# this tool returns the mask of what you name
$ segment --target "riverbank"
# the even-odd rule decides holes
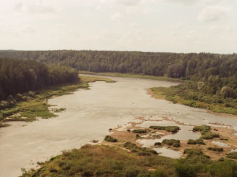
[[[204,94],[196,90],[192,89],[189,83],[190,82],[183,82],[183,83],[177,86],[169,87],[171,88],[158,87],[150,88],[148,91],[149,94],[158,99],[165,99],[175,104],[181,104],[192,107],[197,108],[201,108],[205,109],[214,113],[227,114],[236,116],[237,114],[237,99],[228,98],[224,98],[221,96],[208,94]]]
[[[143,147],[144,145],[139,143],[139,139],[152,140],[157,140],[173,134],[162,130],[155,131],[159,137],[151,136],[151,129],[143,126],[148,122],[159,123],[163,121],[172,121],[166,118],[161,120],[138,118],[139,122],[130,122],[128,126],[124,127],[119,127],[110,130],[111,132],[110,136],[117,141],[112,142],[104,141],[99,145],[85,145],[80,149],[76,149],[69,151],[64,151],[62,154],[52,158],[48,161],[44,163],[39,163],[38,169],[29,171],[24,170],[22,177],[41,176],[58,176],[62,175],[77,176],[134,176],[157,177],[204,177],[202,176],[208,177],[212,176],[216,177],[221,176],[235,177],[236,173],[237,163],[226,157],[226,156],[230,151],[230,147],[223,147],[221,148],[211,143],[213,140],[205,140],[205,145],[188,145],[186,141],[181,141],[181,147],[175,147],[164,145],[153,145],[147,148]],[[222,127],[211,127],[211,131],[217,131],[223,139],[229,143],[236,143],[231,148],[237,147],[236,138],[233,139],[231,130],[226,129]],[[167,149],[168,152],[177,151],[182,152],[181,159],[164,157],[162,153],[153,153],[154,150],[159,152],[159,149]],[[134,133],[134,130],[146,130],[148,133]],[[215,151],[223,148],[223,151]],[[229,170],[227,175],[225,170]],[[98,141],[94,140],[95,144]],[[180,123],[179,125],[185,125]]]
[[[103,76],[118,77],[122,77],[135,78],[148,79],[157,80],[168,81],[179,82],[183,82],[179,79],[171,78],[158,76],[144,75],[140,74],[136,74],[122,73],[110,73],[106,72],[102,73],[93,72],[85,71],[80,71],[80,74],[86,74],[98,76]]]
[[[27,101],[25,101],[17,102],[13,107],[1,110],[0,111],[0,128],[7,127],[7,126],[6,122],[15,121],[28,121],[28,122],[37,120],[37,118],[47,119],[50,118],[55,117],[58,115],[54,114],[65,110],[65,108],[54,109],[50,109],[51,104],[50,106],[47,101],[47,100],[53,97],[69,94],[78,89],[89,89],[89,83],[99,81],[103,81],[109,83],[115,82],[113,80],[106,78],[99,77],[85,76],[80,76],[80,80],[78,82],[69,84],[62,85],[54,87],[50,87],[46,89],[40,90],[36,92],[32,92],[33,96],[28,98]]]

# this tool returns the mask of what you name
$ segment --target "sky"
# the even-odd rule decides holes
[[[0,49],[31,50],[60,50],[64,49],[73,50],[109,50],[132,51],[167,52],[188,53],[192,52],[229,53],[237,53],[237,0],[0,0]]]

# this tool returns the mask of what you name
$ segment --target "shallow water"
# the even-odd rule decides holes
[[[119,125],[123,126],[137,117],[157,117],[168,116],[185,123],[189,124],[224,123],[232,125],[237,127],[237,119],[229,118],[208,113],[204,110],[192,108],[183,105],[173,104],[164,100],[158,100],[153,98],[147,94],[147,88],[160,86],[167,87],[178,84],[173,82],[128,78],[121,78],[117,77],[112,79],[116,80],[116,83],[109,83],[101,82],[91,83],[91,90],[83,90],[77,91],[70,95],[65,95],[48,100],[50,104],[55,105],[59,108],[66,108],[65,112],[59,113],[59,117],[51,119],[36,121],[32,123],[14,122],[11,127],[0,129],[0,176],[7,177],[14,177],[21,174],[21,168],[25,168],[34,167],[37,161],[43,161],[53,156],[58,154],[63,150],[68,150],[74,148],[78,148],[94,139],[101,140],[109,133],[108,129],[117,127]]]
[[[151,126],[179,126],[180,128],[180,129],[177,133],[164,136],[162,138],[158,139],[141,139],[136,141],[144,146],[142,147],[147,147],[154,146],[154,143],[158,142],[162,142],[164,139],[168,139],[185,140],[193,139],[195,140],[200,138],[201,136],[202,135],[198,132],[193,132],[192,130],[194,126],[187,126],[176,124],[177,123],[170,121],[165,120],[161,121],[156,121],[158,122],[152,121],[146,121],[139,125],[141,127],[147,127],[147,128]]]
[[[222,147],[230,147],[228,144],[217,141],[212,141],[212,144]]]
[[[156,148],[152,149],[155,150],[158,154],[159,152],[159,155],[168,157],[176,159],[181,157],[182,155],[182,153],[181,152],[166,148],[167,147],[163,147],[161,148]]]

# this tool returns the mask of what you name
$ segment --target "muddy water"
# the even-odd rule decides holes
[[[91,89],[77,91],[73,94],[59,97],[49,100],[50,104],[55,105],[59,108],[66,108],[65,112],[59,113],[59,117],[53,119],[41,120],[31,123],[18,122],[12,123],[11,127],[0,129],[0,176],[7,177],[14,177],[21,174],[21,168],[35,167],[37,161],[43,161],[53,156],[58,154],[63,150],[68,150],[74,148],[78,148],[92,140],[96,139],[101,141],[108,132],[108,128],[114,128],[120,125],[124,126],[128,122],[132,120],[136,117],[145,116],[167,116],[189,124],[220,123],[226,123],[232,125],[237,126],[237,119],[229,118],[206,113],[204,110],[191,108],[180,105],[175,105],[163,100],[157,100],[148,95],[146,90],[147,88],[160,86],[167,87],[178,84],[173,82],[138,79],[122,78],[112,78],[118,82],[112,83],[98,82],[91,84]]]

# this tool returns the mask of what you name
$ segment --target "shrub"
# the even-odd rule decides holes
[[[132,131],[134,133],[147,133],[147,130],[141,129],[137,129]]]
[[[233,159],[237,159],[237,152],[232,152],[227,154],[227,158]]]
[[[224,151],[223,148],[213,147],[208,147],[208,150],[214,151],[223,152]]]
[[[210,171],[211,176],[220,177],[236,177],[237,175],[237,163],[233,161],[227,160],[223,160],[225,161],[220,161],[222,162],[212,164],[209,171]]]
[[[153,145],[156,146],[161,146],[163,144],[159,142],[157,142]]]
[[[194,132],[198,131],[202,133],[202,135],[207,134],[205,133],[210,132],[211,129],[210,126],[204,125],[200,126],[195,126],[193,129]]]
[[[159,169],[157,170],[156,171],[152,173],[150,177],[168,177],[168,176],[165,172],[164,170]]]
[[[175,147],[180,147],[180,141],[179,140],[171,139],[165,139],[161,142],[164,144]]]
[[[150,126],[151,129],[160,130],[166,130],[164,131],[175,133],[179,131],[181,129],[177,126]]]
[[[200,138],[196,140],[189,139],[187,143],[188,144],[194,145],[198,144],[205,145],[205,144],[201,138]]]
[[[114,138],[110,136],[106,136],[104,139],[105,141],[110,142],[117,142],[117,139]]]
[[[211,130],[210,126],[204,125],[200,126],[195,126],[193,129],[194,132],[198,131],[201,132],[202,136],[202,139],[212,139],[221,137],[218,135],[220,134],[214,133],[213,133],[209,130]]]
[[[143,148],[139,147],[135,144],[130,142],[126,142],[124,145],[125,148],[130,150],[131,152],[135,153],[140,156],[148,156],[155,155],[159,154],[154,150],[151,150],[147,148]]]
[[[196,166],[193,166],[187,163],[183,160],[178,160],[176,165],[175,166],[176,172],[178,177],[196,177],[198,173],[195,167]]]

